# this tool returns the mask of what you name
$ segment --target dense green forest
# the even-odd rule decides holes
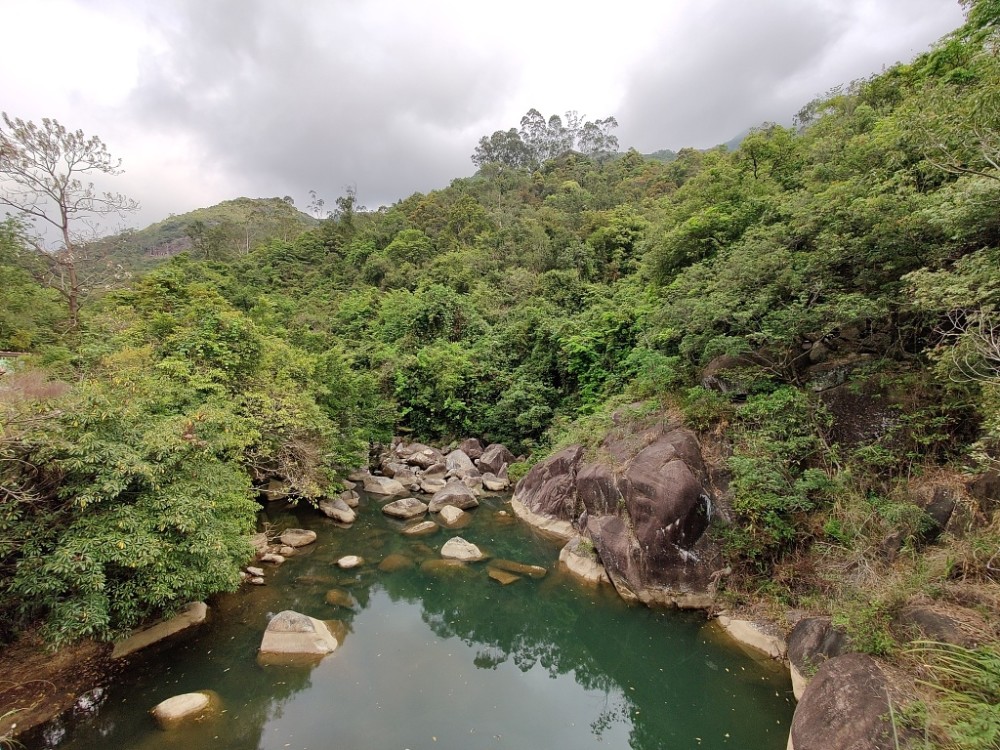
[[[938,597],[961,585],[995,614],[1000,535],[994,502],[977,508],[965,534],[932,537],[912,493],[923,478],[995,477],[1000,450],[1000,8],[994,0],[970,3],[967,23],[912,62],[834,91],[804,106],[792,128],[768,123],[752,130],[736,149],[620,154],[611,118],[585,123],[528,112],[520,127],[482,138],[473,156],[477,174],[376,210],[361,209],[350,191],[316,222],[279,201],[233,201],[227,212],[172,218],[159,229],[174,258],[147,258],[156,242],[120,237],[72,269],[99,279],[67,306],[66,280],[32,246],[27,225],[15,215],[0,227],[0,350],[25,354],[0,365],[0,596],[0,636],[6,642],[34,624],[53,643],[114,635],[187,601],[236,587],[257,513],[254,486],[278,477],[305,501],[324,496],[378,444],[399,433],[433,443],[471,435],[505,444],[525,457],[515,475],[568,439],[587,441],[607,427],[613,409],[636,401],[681,414],[691,427],[726,442],[736,523],[716,530],[733,562],[728,595],[837,612],[862,648],[878,654],[896,649],[888,625],[893,607],[916,591]],[[841,435],[816,385],[833,377],[877,407],[879,428]],[[885,539],[900,533],[902,554],[885,555]],[[721,363],[730,366],[722,388],[708,382]]]

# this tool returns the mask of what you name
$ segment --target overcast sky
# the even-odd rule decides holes
[[[916,56],[964,20],[957,0],[529,0],[192,0],[0,0],[3,29],[0,109],[23,119],[57,118],[64,125],[100,136],[127,170],[112,186],[139,200],[144,208],[128,222],[137,226],[233,197],[292,196],[303,209],[313,188],[331,204],[347,185],[355,185],[361,202],[371,208],[447,185],[452,178],[472,174],[471,154],[480,136],[515,126],[531,106],[547,115],[573,109],[591,118],[618,117],[620,145],[644,151],[713,146],[764,120],[787,121],[803,104],[832,87]]]

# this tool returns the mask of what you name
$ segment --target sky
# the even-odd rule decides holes
[[[620,144],[647,153],[666,148],[711,147],[765,121],[787,122],[805,103],[834,87],[913,58],[964,21],[958,0],[551,0],[291,0],[0,0],[0,21],[5,29],[0,70],[0,110],[29,121],[48,117],[102,139],[126,170],[106,186],[138,200],[143,208],[118,226],[138,226],[231,198],[289,196],[304,210],[312,189],[330,205],[350,185],[369,209],[441,187],[474,171],[470,158],[480,136],[515,126],[530,107],[546,116],[575,110],[588,119],[616,116]]]

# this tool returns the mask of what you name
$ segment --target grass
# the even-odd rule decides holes
[[[973,649],[951,644],[920,640],[907,653],[919,661],[927,677],[919,681],[934,697],[927,705],[927,719],[931,732],[942,739],[942,747],[957,750],[1000,750],[1000,653],[996,648],[986,646]]]

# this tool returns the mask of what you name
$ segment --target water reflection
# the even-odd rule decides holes
[[[445,531],[415,540],[398,533],[402,525],[381,515],[378,502],[367,500],[355,528],[343,530],[306,511],[271,513],[277,526],[306,526],[319,532],[320,542],[279,568],[268,570],[268,584],[215,602],[211,625],[158,653],[139,655],[117,683],[95,699],[93,714],[67,717],[27,739],[26,746],[72,748],[138,747],[143,749],[270,748],[574,748],[732,748],[779,750],[784,747],[791,712],[786,675],[761,669],[738,651],[705,641],[700,619],[627,607],[609,590],[583,589],[554,570],[540,580],[525,576],[506,587],[489,578],[483,562],[458,569],[421,565],[439,558],[440,547],[454,533]],[[257,665],[256,651],[270,615],[285,608],[340,622],[349,636],[338,651],[314,665]],[[459,533],[494,556],[553,568],[558,548],[497,514],[499,499],[474,511],[471,525]],[[225,710],[217,719],[170,732],[157,731],[146,712],[171,694],[211,688],[221,696]],[[346,554],[358,554],[367,561],[358,569],[339,570],[334,561]],[[413,565],[378,565],[392,555],[406,557]],[[332,590],[350,594],[354,605],[345,607]]]

